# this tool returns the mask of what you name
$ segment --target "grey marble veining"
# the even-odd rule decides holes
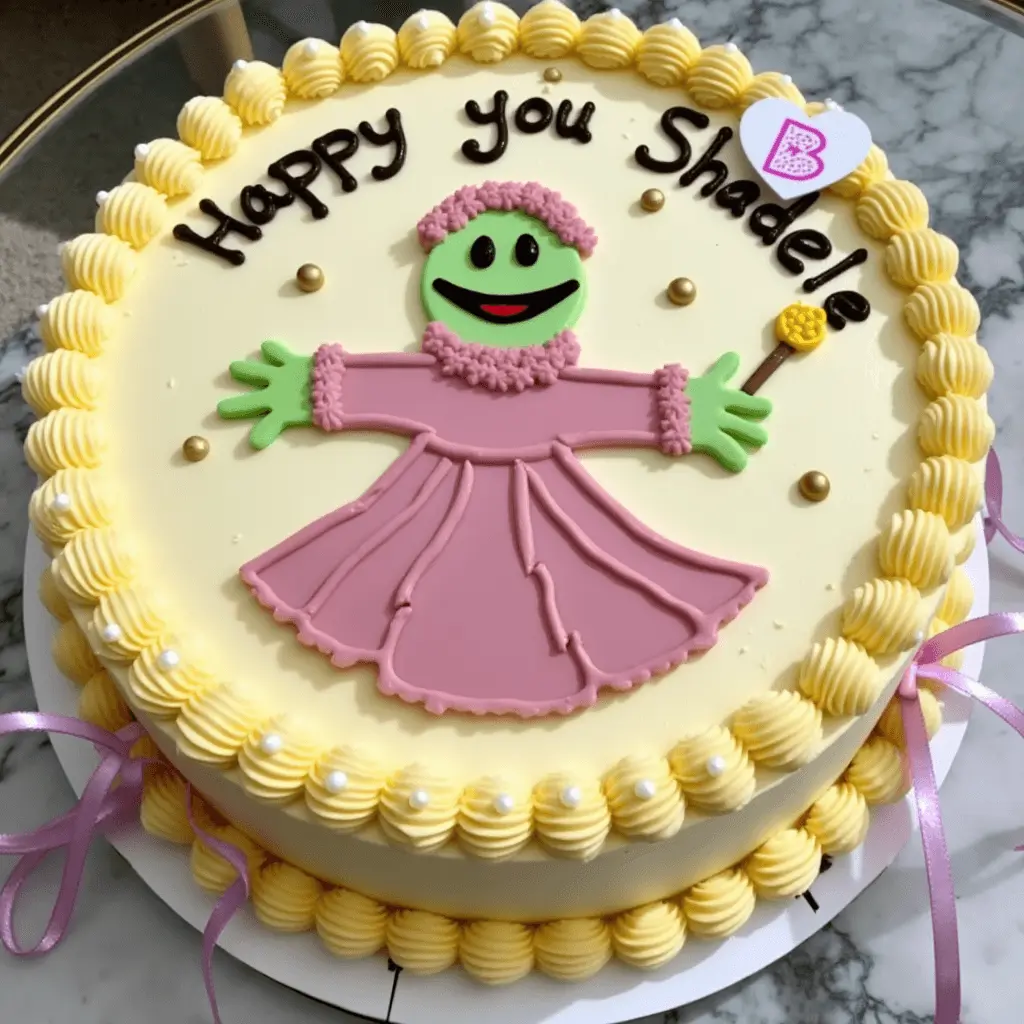
[[[976,293],[986,318],[982,337],[998,368],[990,399],[1007,477],[1007,516],[1024,530],[1024,424],[1017,410],[1024,387],[1024,116],[1021,111],[1024,40],[1006,30],[1009,17],[978,18],[974,0],[947,5],[934,0],[718,0],[714,3],[621,0],[621,7],[643,24],[680,16],[706,43],[734,40],[748,53],[756,70],[786,69],[809,98],[832,97],[867,120],[897,174],[919,182],[932,204],[932,224],[962,245],[961,279]],[[0,183],[0,248],[16,239],[29,269],[2,297],[0,324],[17,327],[0,350],[0,711],[32,706],[21,635],[21,568],[31,479],[19,449],[30,419],[15,377],[37,346],[30,310],[58,285],[53,243],[86,225],[90,192],[109,183],[108,163],[122,164],[138,136],[137,125],[167,121],[180,99],[182,69],[169,48],[127,73],[153,93],[146,105],[130,87],[107,91],[101,103],[87,103],[56,149],[44,142],[22,170]],[[19,964],[0,954],[1,1019],[28,1022],[199,1024],[208,1020],[197,963],[198,937],[149,892],[117,855],[103,845],[94,853],[72,932],[62,949],[44,961]],[[930,932],[921,853],[913,845],[834,923],[774,967],[724,993],[663,1017],[684,1024],[921,1024],[930,1021],[933,993]],[[942,795],[958,888],[965,997],[963,1024],[1014,1024],[1024,992],[1018,965],[1024,948],[1024,862],[1011,849],[1024,840],[1024,789],[1010,784],[1024,772],[1024,750],[1015,736],[988,713],[978,713]],[[36,738],[0,739],[0,830],[22,829],[67,809],[71,794],[46,743]],[[328,1024],[346,1016],[281,988],[225,957],[218,957],[217,978],[225,1018],[257,1024]],[[250,18],[258,54],[277,59],[284,44],[313,30],[329,32],[367,13],[373,5],[265,0]],[[1024,609],[1024,560],[998,541],[992,552],[993,608]],[[1024,704],[1020,643],[1004,641],[988,649],[984,679],[997,690]],[[26,928],[43,922],[38,903],[27,913]],[[578,9],[588,15],[603,6],[589,2]],[[55,884],[55,865],[44,876]]]

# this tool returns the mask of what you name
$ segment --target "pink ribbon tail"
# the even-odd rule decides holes
[[[986,543],[990,545],[997,532],[1004,537],[1011,546],[1020,553],[1024,553],[1024,539],[1014,533],[1007,527],[1002,518],[1003,482],[1000,460],[994,448],[990,448],[986,461],[985,488],[985,507],[986,513],[983,519],[983,526]]]

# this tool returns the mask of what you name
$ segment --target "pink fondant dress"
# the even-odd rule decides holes
[[[412,436],[410,447],[362,497],[313,523],[241,568],[242,578],[277,618],[295,624],[300,640],[323,651],[337,666],[376,662],[380,689],[438,713],[451,709],[476,713],[561,714],[593,703],[601,686],[625,690],[715,644],[718,627],[735,616],[767,579],[766,571],[693,552],[656,535],[602,490],[580,465],[573,451],[586,447],[647,446],[677,455],[689,450],[686,372],[674,366],[646,375],[575,368],[578,346],[568,331],[543,347],[505,351],[465,345],[432,324],[419,354],[351,355],[332,345],[318,350],[313,378],[314,422],[326,429],[375,429]]]

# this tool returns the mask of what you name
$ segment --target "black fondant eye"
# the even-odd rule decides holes
[[[522,234],[517,240],[515,247],[515,256],[517,263],[523,266],[531,266],[535,264],[539,255],[539,247],[537,242],[533,236],[529,234]]]
[[[482,235],[473,242],[469,253],[472,264],[479,269],[484,269],[488,267],[494,262],[496,254],[494,242],[488,235]]]

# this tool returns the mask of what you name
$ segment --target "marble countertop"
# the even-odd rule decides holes
[[[932,204],[932,225],[955,239],[962,249],[961,279],[978,296],[985,318],[982,337],[998,369],[990,400],[1007,477],[1006,509],[1009,521],[1024,529],[1024,427],[1019,398],[1024,389],[1024,117],[1020,108],[1024,39],[1007,31],[1008,17],[986,22],[971,12],[984,6],[965,0],[952,6],[931,0],[718,0],[714,3],[619,0],[623,9],[645,24],[677,14],[706,42],[736,40],[759,70],[785,69],[809,97],[832,97],[867,120],[897,175],[919,182]],[[148,1024],[209,1024],[198,966],[198,936],[159,901],[110,848],[100,842],[92,855],[72,931],[61,949],[45,960],[17,962],[0,953],[1,1018],[31,1024],[115,1024],[142,1019]],[[889,870],[831,925],[771,969],[707,1001],[663,1015],[666,1021],[704,1024],[927,1024],[934,1004],[930,929],[921,850],[912,843]],[[1024,951],[1024,861],[1012,848],[1024,840],[1024,791],[1006,783],[1024,774],[1024,747],[994,716],[978,713],[942,793],[959,900],[964,990],[963,1024],[1007,1024],[1021,1019],[1019,962]],[[31,417],[20,396],[16,375],[38,346],[30,311],[60,286],[53,248],[60,235],[85,226],[70,197],[0,181],[0,247],[15,238],[33,272],[3,296],[0,333],[15,325],[0,355],[0,711],[28,708],[33,704],[22,637],[21,578],[31,474],[23,463],[20,446]],[[0,741],[0,829],[26,829],[69,808],[72,795],[47,742],[31,737]],[[289,992],[222,955],[217,964],[218,989],[226,1021],[264,1024],[325,1024],[353,1018]],[[998,541],[992,549],[993,609],[1024,610],[1024,560]],[[983,677],[991,687],[1024,705],[1020,641],[990,644]],[[263,4],[279,30],[296,7],[304,11],[295,35],[309,33],[308,13],[319,4],[269,0]],[[71,180],[82,180],[85,196],[108,183],[105,173],[76,165]],[[44,909],[40,899],[25,915],[23,926],[35,933]],[[258,55],[280,59],[255,20]],[[33,886],[56,886],[60,865],[52,863]],[[59,203],[61,213],[33,220],[34,207]],[[125,135],[119,149],[127,153],[138,138]]]

